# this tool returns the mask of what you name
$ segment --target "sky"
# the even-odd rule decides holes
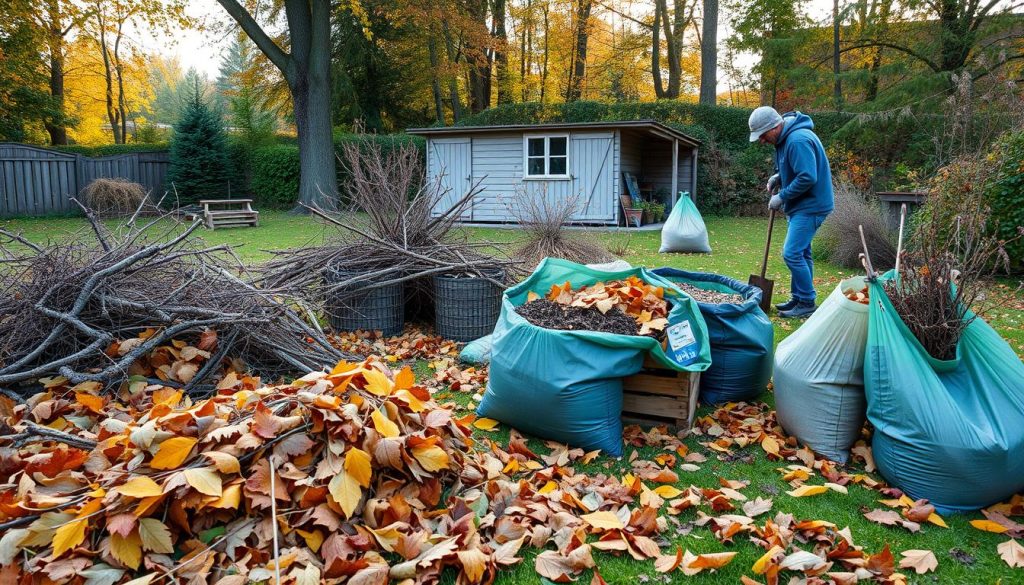
[[[192,0],[188,6],[188,13],[207,26],[209,30],[203,31],[192,29],[180,31],[170,38],[152,38],[140,43],[148,49],[159,51],[168,56],[177,55],[184,69],[192,67],[211,78],[216,78],[222,55],[230,43],[230,27],[214,25],[228,22],[227,15],[215,0]],[[832,0],[807,0],[807,11],[813,20],[825,20],[832,12]],[[753,61],[753,56],[745,56],[742,60],[741,67],[746,69]],[[722,39],[725,32],[724,23],[720,22],[719,38]],[[727,90],[720,79],[720,91]]]

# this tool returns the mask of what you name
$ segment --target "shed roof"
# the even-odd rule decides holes
[[[695,147],[700,145],[700,141],[658,121],[649,119],[645,120],[599,122],[553,123],[506,125],[468,126],[417,128],[407,129],[407,133],[417,135],[430,136],[463,135],[468,134],[524,131],[544,131],[586,129],[633,129],[640,130],[665,139],[677,139],[684,143]]]

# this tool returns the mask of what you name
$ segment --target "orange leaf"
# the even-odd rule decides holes
[[[154,469],[176,469],[186,460],[197,442],[197,439],[189,437],[173,437],[161,443],[157,452],[150,463],[150,467]]]
[[[99,414],[103,413],[102,409],[104,402],[103,397],[85,393],[80,393],[76,392],[75,396],[78,403],[95,413]]]
[[[974,527],[979,530],[1000,534],[1006,532],[1007,528],[995,522],[985,519],[987,520],[971,520],[970,524]]]
[[[698,555],[695,560],[687,565],[689,569],[718,569],[730,563],[737,553],[735,552],[724,552],[720,553],[711,553]]]
[[[117,487],[115,491],[125,496],[136,498],[141,498],[158,496],[163,493],[161,486],[147,476],[135,476],[123,485]]]
[[[353,447],[347,451],[344,464],[345,469],[363,488],[369,488],[372,474],[371,459],[370,455],[366,452],[358,448]]]
[[[398,389],[409,389],[415,384],[415,376],[411,368],[408,365],[403,367],[395,377],[395,387]]]

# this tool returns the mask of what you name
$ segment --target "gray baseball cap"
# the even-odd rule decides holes
[[[762,106],[755,109],[751,114],[749,118],[750,142],[756,142],[762,134],[774,128],[783,122],[782,116],[773,108],[769,106]]]

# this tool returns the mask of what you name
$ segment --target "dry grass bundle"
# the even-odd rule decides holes
[[[84,204],[100,217],[106,218],[131,216],[139,210],[152,212],[156,207],[147,201],[147,194],[143,186],[123,178],[97,178],[82,190],[82,196]]]
[[[839,181],[834,184],[835,210],[821,227],[820,238],[825,251],[825,259],[831,263],[848,268],[859,269],[861,265],[859,257],[863,250],[858,227],[862,226],[868,243],[870,256],[876,269],[886,270],[895,266],[896,246],[894,235],[885,224],[877,205],[869,202],[868,195],[849,182]]]
[[[607,262],[616,258],[603,246],[592,239],[585,239],[585,233],[566,228],[573,222],[573,216],[579,208],[580,196],[573,196],[562,199],[548,195],[546,191],[541,193],[531,193],[521,192],[507,206],[511,214],[519,223],[525,235],[525,242],[514,252],[514,256],[522,260],[524,267],[528,270],[533,270],[541,260],[547,257],[560,258],[583,264]]]
[[[475,185],[466,193],[451,194],[438,180],[426,182],[420,153],[412,145],[385,153],[378,144],[346,145],[341,161],[350,175],[348,198],[351,206],[339,214],[331,214],[319,209],[310,210],[337,229],[324,245],[283,251],[263,267],[258,282],[265,288],[290,294],[315,305],[326,313],[331,304],[363,294],[368,290],[401,282],[406,284],[407,295],[421,294],[427,303],[433,299],[432,276],[436,274],[480,276],[504,286],[505,281],[492,277],[498,272],[507,274],[514,262],[484,254],[483,249],[497,249],[491,242],[471,242],[455,227],[479,191]],[[348,276],[344,278],[329,278],[329,272],[341,270]],[[449,206],[440,204],[444,198],[452,202]],[[444,206],[448,211],[437,213]]]
[[[62,375],[74,383],[89,381],[112,383],[130,376],[135,362],[158,346],[170,344],[172,339],[197,336],[211,328],[218,334],[217,348],[205,367],[192,378],[188,387],[198,387],[228,357],[242,359],[252,371],[273,376],[306,372],[334,364],[346,356],[332,347],[322,332],[307,324],[293,309],[239,278],[244,270],[227,246],[208,247],[191,235],[201,223],[182,226],[160,217],[140,226],[133,219],[115,232],[109,230],[86,208],[94,238],[72,233],[66,240],[37,244],[0,229],[0,304],[0,388],[49,376]],[[113,342],[139,338],[129,351],[111,352]]]

